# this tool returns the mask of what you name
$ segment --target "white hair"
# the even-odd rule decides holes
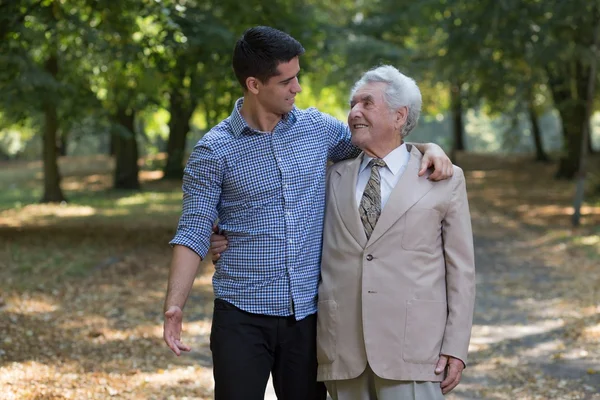
[[[383,65],[372,69],[363,74],[361,78],[356,82],[351,91],[350,98],[353,98],[356,92],[364,85],[369,83],[382,82],[387,84],[384,97],[388,106],[391,111],[395,111],[404,106],[408,107],[408,116],[406,122],[402,128],[400,134],[404,137],[408,135],[417,125],[420,114],[422,103],[422,98],[421,93],[414,79],[403,74],[394,67],[389,65]]]

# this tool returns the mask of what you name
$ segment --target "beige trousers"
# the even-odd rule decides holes
[[[395,381],[381,378],[374,374],[371,368],[367,365],[365,371],[357,378],[346,380],[329,381],[325,382],[329,393],[333,400],[443,400],[444,398],[440,386],[440,382]]]

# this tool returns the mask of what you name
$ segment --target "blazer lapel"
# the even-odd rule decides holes
[[[367,244],[369,246],[374,243],[399,219],[417,202],[430,190],[433,188],[434,182],[427,180],[428,174],[421,177],[418,176],[422,154],[413,146],[411,146],[409,163],[392,192],[382,212]]]
[[[335,203],[340,214],[342,222],[348,231],[353,237],[357,243],[364,247],[367,241],[366,235],[358,212],[358,204],[356,204],[355,194],[358,175],[358,171],[362,161],[362,154],[346,165],[346,167],[334,172],[338,175],[336,180],[332,183],[332,194],[335,200]]]

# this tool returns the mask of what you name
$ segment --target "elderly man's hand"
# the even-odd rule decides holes
[[[453,166],[451,161],[441,147],[433,143],[429,143],[424,146],[425,151],[421,163],[421,164],[418,176],[423,176],[429,167],[433,166],[434,170],[431,174],[428,179],[435,181],[444,180],[450,178],[453,174]]]
[[[456,387],[459,383],[461,379],[462,373],[465,366],[462,360],[451,356],[442,355],[441,354],[434,373],[439,374],[443,373],[447,368],[447,373],[445,379],[441,383],[441,388],[444,395],[448,393]]]

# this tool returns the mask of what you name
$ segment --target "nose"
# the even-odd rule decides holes
[[[360,104],[355,104],[350,110],[348,118],[351,119],[359,117],[361,111]]]
[[[302,90],[298,79],[297,76],[294,80],[294,84],[292,87],[292,91],[295,95],[295,93],[300,93]]]

